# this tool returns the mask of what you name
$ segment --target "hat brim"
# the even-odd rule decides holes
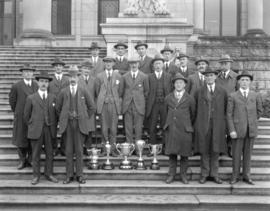
[[[96,49],[101,49],[101,47],[97,46],[93,46],[95,47],[90,47],[87,49],[91,50]]]
[[[213,73],[216,75],[218,75],[218,72],[216,71],[207,71],[205,72],[200,73],[204,75],[205,75]]]
[[[118,44],[114,45],[114,47],[116,50],[118,46],[123,46],[126,50],[128,47],[126,44],[122,43],[120,44],[119,42]]]
[[[104,59],[101,61],[106,62],[116,62],[116,60],[114,59]]]
[[[33,68],[22,68],[18,70],[21,72],[23,72],[25,70],[29,70],[35,72],[37,70]]]
[[[239,75],[235,78],[238,80],[239,80],[243,77],[249,77],[252,82],[253,80],[253,76],[251,75],[246,74],[243,74]]]
[[[164,61],[164,59],[163,58],[160,58],[156,59],[152,59],[151,63],[153,64],[154,62],[159,61],[165,62]]]
[[[134,49],[135,48],[137,51],[137,48],[141,46],[146,46],[144,47],[148,48],[148,44],[144,43],[139,44],[135,45]]]
[[[196,65],[200,62],[204,62],[208,64],[209,66],[209,61],[202,59],[200,60],[195,61],[195,65]]]
[[[188,81],[187,79],[182,77],[177,77],[179,78],[172,79],[172,82],[174,85],[175,81],[179,80],[183,80],[186,84]]]
[[[167,51],[173,53],[173,50],[171,49],[163,49],[159,52],[162,54]]]
[[[54,80],[51,78],[53,77],[43,76],[36,76],[35,78],[38,82],[40,78],[41,79],[48,79],[50,81]]]
[[[183,57],[188,58],[190,57],[186,55],[185,55],[181,55],[183,56],[179,56],[175,57],[178,59],[185,58]]]
[[[63,65],[61,66],[65,66],[65,63],[63,62],[54,62],[50,65],[54,66],[58,64]]]

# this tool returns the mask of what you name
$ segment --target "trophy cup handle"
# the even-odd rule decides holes
[[[147,147],[150,153],[153,154],[153,151],[150,149],[152,149],[151,144],[148,144]]]
[[[162,151],[162,144],[159,144],[158,146],[158,150],[157,154],[160,154]]]
[[[121,150],[120,152],[119,147],[121,146],[118,142],[118,145],[117,143],[115,147],[119,154],[120,156],[121,154]]]
[[[129,156],[132,154],[135,149],[135,145],[134,144],[130,144],[130,151]]]

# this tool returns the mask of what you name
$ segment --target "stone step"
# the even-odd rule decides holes
[[[169,210],[167,211],[176,210],[180,211],[193,210],[206,210],[210,211],[225,210],[250,211],[259,210],[264,211],[269,210],[270,207],[269,196],[260,196],[236,195],[232,194],[228,195],[203,195],[197,194],[193,195],[179,194],[168,194],[160,195],[143,193],[143,194],[97,194],[74,194],[67,193],[58,195],[50,194],[30,194],[26,195],[18,194],[4,194],[0,195],[0,208],[3,210],[30,210],[46,210],[50,209],[55,210],[63,210],[68,211],[75,210],[92,210],[115,211],[113,210],[121,211],[125,210],[140,211],[160,211]]]
[[[130,170],[121,170],[117,167],[113,170],[105,170],[101,169],[97,170],[90,170],[85,167],[84,170],[84,174],[87,179],[96,180],[96,179],[103,180],[160,180],[160,181],[164,180],[168,173],[168,167],[161,167],[160,170],[153,170],[149,169],[145,170],[138,170],[134,169]],[[4,180],[8,178],[12,180],[15,179],[32,179],[32,168],[29,167],[22,170],[17,170],[17,166],[1,166],[0,171],[0,179]],[[270,181],[270,169],[267,167],[255,167],[251,169],[251,176],[254,181]],[[199,180],[200,176],[200,167],[189,167],[187,171],[187,176],[189,180]],[[232,172],[232,167],[219,167],[219,175],[221,179],[226,180],[230,180]],[[66,174],[65,167],[60,167],[56,166],[54,169],[55,176],[56,174],[59,179],[64,179]],[[43,172],[43,167],[41,167],[41,172]]]

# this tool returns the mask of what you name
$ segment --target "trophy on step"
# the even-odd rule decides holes
[[[112,146],[110,145],[108,141],[107,141],[105,145],[106,153],[106,161],[104,164],[103,162],[102,169],[106,170],[110,170],[114,169],[114,165],[113,164],[109,159],[110,154]]]
[[[128,160],[128,156],[130,156],[133,152],[135,149],[135,145],[130,143],[118,143],[116,146],[116,148],[120,155],[124,157],[124,159],[120,164],[119,169],[128,170],[132,169],[133,167],[131,163],[132,162]]]
[[[157,159],[157,155],[161,153],[162,149],[162,144],[156,144],[154,145],[149,145],[149,149],[151,154],[153,154],[153,160],[152,160],[150,168],[153,170],[158,170],[160,169],[159,164]]]
[[[140,170],[145,170],[147,169],[145,165],[144,160],[142,156],[144,147],[145,145],[145,141],[143,140],[137,140],[136,142],[136,146],[139,156],[138,161],[137,159],[137,164],[135,165],[135,169]]]
[[[90,162],[88,164],[88,169],[96,170],[100,168],[98,167],[100,167],[98,162],[99,154],[101,150],[99,149],[93,148],[91,149],[87,149],[88,154],[90,155],[89,160],[90,158]]]

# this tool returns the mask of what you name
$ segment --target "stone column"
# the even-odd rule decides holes
[[[247,5],[248,3],[248,28],[246,36],[253,36],[257,37],[264,36],[266,35],[264,31],[263,30],[263,0],[255,0],[257,1],[252,0],[248,0]]]
[[[27,45],[32,46],[30,45],[39,46],[49,46],[51,45],[54,38],[51,32],[51,12],[52,4],[51,0],[24,0],[22,5],[23,17],[23,31],[16,41],[15,45]]]
[[[194,30],[194,33],[197,34],[203,34],[204,30],[204,0],[194,0],[193,3],[194,3],[193,8],[194,8],[193,13]]]

